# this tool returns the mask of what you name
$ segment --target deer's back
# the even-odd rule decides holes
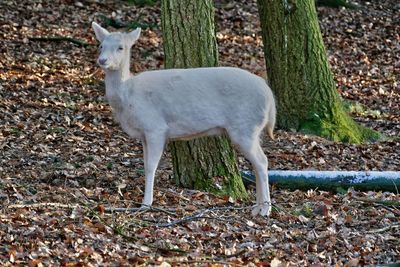
[[[179,133],[183,135],[187,132],[205,131],[217,127],[226,128],[227,125],[239,125],[252,127],[264,123],[270,105],[274,105],[272,93],[262,78],[240,69],[225,67],[217,67],[215,68],[176,69],[144,72],[134,77],[133,82],[127,90],[124,98],[131,106],[137,123],[149,127],[153,127],[164,123],[169,127],[176,128]],[[151,122],[142,120],[151,116]]]

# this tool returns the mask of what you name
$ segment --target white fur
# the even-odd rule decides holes
[[[116,119],[127,134],[142,141],[144,153],[145,173],[146,180],[143,205],[151,205],[153,201],[153,189],[155,172],[165,145],[169,139],[187,139],[202,136],[227,133],[232,141],[252,164],[256,172],[256,195],[257,204],[253,210],[253,214],[269,215],[271,210],[270,196],[268,182],[268,161],[260,146],[259,137],[265,125],[269,135],[273,138],[272,132],[274,127],[276,111],[272,92],[263,79],[246,71],[236,68],[225,67],[161,70],[144,72],[134,76],[129,72],[130,49],[140,35],[140,29],[127,33],[110,33],[93,21],[92,26],[98,39],[101,43],[101,49],[98,61],[105,72],[106,96],[113,110]]]

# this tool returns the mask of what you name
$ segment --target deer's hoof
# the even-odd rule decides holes
[[[270,215],[271,211],[271,205],[268,203],[264,203],[262,204],[258,204],[254,207],[252,211],[252,215],[255,216],[259,215],[268,217]]]

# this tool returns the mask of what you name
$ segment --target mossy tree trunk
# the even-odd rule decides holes
[[[197,1],[185,0],[162,0],[162,25],[166,68],[186,68],[218,66],[218,54],[214,24],[214,9],[212,0],[201,0]],[[241,199],[246,198],[247,194],[240,176],[235,153],[231,146],[230,141],[225,137],[200,138],[190,141],[180,141],[172,142],[169,147],[172,155],[174,176],[178,184],[187,187],[210,191],[222,195],[227,195]]]
[[[266,0],[257,0],[261,23],[268,78],[277,100],[277,119],[278,127],[286,129],[293,129],[307,133],[316,134],[337,141],[342,141],[354,143],[360,143],[364,141],[379,138],[379,134],[356,123],[346,112],[339,97],[331,70],[328,62],[318,21],[314,0],[290,0],[286,1]]]

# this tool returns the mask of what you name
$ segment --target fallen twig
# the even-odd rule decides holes
[[[176,215],[176,213],[170,210],[167,210],[162,208],[150,206],[147,207],[131,208],[111,207],[106,207],[105,210],[107,212],[130,212],[149,211],[154,211],[163,212],[169,215],[174,216]],[[136,204],[141,204],[139,203],[133,203]]]
[[[373,199],[361,197],[354,197],[355,200],[360,201],[366,203],[376,204],[381,205],[387,206],[400,207],[400,201],[390,200],[383,200]]]
[[[395,225],[390,225],[386,227],[378,229],[367,231],[365,232],[368,233],[372,234],[381,233],[395,228],[399,228],[400,226],[400,224],[393,224]]]
[[[42,203],[35,203],[19,204],[15,204],[7,206],[8,209],[12,209],[29,208],[50,208],[48,207],[55,208],[67,208],[72,209],[77,207],[80,205],[75,204],[71,205],[73,204],[54,203],[50,202],[46,202]]]
[[[184,217],[181,219],[176,220],[169,223],[164,223],[156,224],[153,226],[160,227],[168,227],[173,226],[184,223],[192,221],[194,221],[202,219],[218,219],[211,217],[203,216],[203,214],[195,214],[195,215]]]
[[[87,47],[90,46],[94,46],[94,44],[88,43],[84,41],[70,37],[64,36],[46,36],[42,37],[28,37],[29,40],[34,41],[43,41],[60,42],[67,41],[65,42],[70,42],[79,46]]]
[[[167,194],[177,197],[181,199],[189,202],[190,200],[191,199],[187,198],[180,194],[176,192],[174,192],[170,190],[165,190],[161,188],[158,188],[158,190]]]
[[[381,207],[393,213],[398,216],[400,216],[400,211],[398,209],[383,205],[379,204],[376,205],[379,207]]]
[[[168,223],[162,223],[156,224],[153,226],[160,227],[168,227],[188,222],[203,219],[221,220],[221,218],[217,217],[203,216],[207,213],[215,211],[239,210],[250,209],[254,207],[254,206],[235,207],[229,206],[227,207],[218,207],[210,208],[202,210],[199,211],[195,214],[178,219]]]
[[[393,213],[398,216],[400,216],[400,211],[396,208],[400,207],[400,202],[398,201],[379,200],[366,198],[358,197],[354,197],[355,200],[363,203],[372,205],[374,206],[383,208]]]
[[[84,206],[91,214],[91,215],[95,217],[106,226],[110,228],[116,234],[129,241],[139,241],[140,239],[134,236],[129,235],[125,234],[122,230],[108,223],[97,211],[92,208],[88,207],[88,206],[83,204],[83,208]],[[166,251],[176,253],[183,254],[187,254],[187,252],[183,250],[174,248],[170,248],[160,247],[149,243],[143,242],[142,245],[147,246],[147,247],[162,251]]]
[[[182,264],[187,264],[191,265],[196,264],[203,264],[206,266],[210,265],[212,266],[216,265],[237,266],[247,266],[243,264],[233,263],[235,264],[228,262],[224,261],[212,260],[204,260],[198,259],[200,260],[191,260],[173,261],[169,261],[169,263]]]

